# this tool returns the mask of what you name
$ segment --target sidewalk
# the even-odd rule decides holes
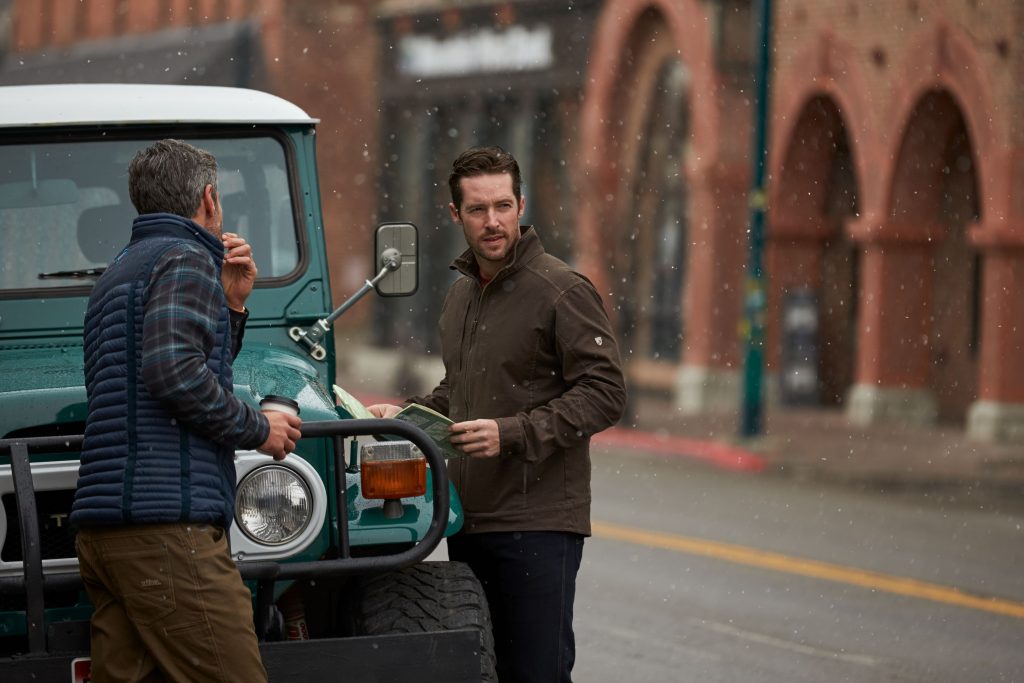
[[[913,490],[981,506],[1010,505],[1024,509],[1024,445],[988,444],[969,440],[957,426],[883,425],[859,427],[848,424],[840,408],[776,409],[766,413],[763,435],[745,440],[738,437],[738,420],[735,415],[690,417],[678,414],[668,399],[643,395],[635,400],[637,417],[598,437],[597,441],[631,443],[643,449],[700,459],[715,466],[844,484],[891,492]]]

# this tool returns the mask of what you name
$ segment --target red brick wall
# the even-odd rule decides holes
[[[867,3],[850,0],[776,0],[774,48],[773,155],[781,153],[787,124],[791,122],[813,83],[821,88],[841,88],[846,97],[856,99],[857,112],[846,111],[860,139],[862,166],[865,186],[868,196],[885,192],[884,175],[871,168],[890,156],[892,146],[899,140],[908,113],[902,96],[910,95],[906,87],[923,78],[934,77],[941,56],[927,54],[922,43],[941,26],[948,27],[947,34],[954,40],[963,35],[974,64],[951,64],[952,69],[974,69],[968,78],[984,82],[989,114],[1002,119],[999,145],[1019,146],[1024,130],[1007,126],[1020,102],[1020,54],[1021,4],[1011,0],[896,0]],[[945,60],[953,52],[947,40]],[[987,103],[963,102],[972,108]]]

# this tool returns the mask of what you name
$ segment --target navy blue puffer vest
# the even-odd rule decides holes
[[[129,246],[122,252],[98,280],[92,292],[85,319],[84,342],[88,413],[77,488],[70,522],[78,526],[136,523],[207,522],[227,528],[232,521],[236,478],[231,451],[181,426],[148,391],[142,377],[143,320],[151,272],[161,256],[174,247],[207,251],[219,274],[223,257],[222,242],[192,221],[170,214],[152,214],[136,217]],[[232,389],[231,338],[228,309],[225,303],[216,325],[216,344],[206,364],[223,386]]]

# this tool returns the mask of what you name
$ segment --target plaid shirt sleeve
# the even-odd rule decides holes
[[[149,285],[149,295],[144,311],[142,377],[149,391],[184,425],[217,443],[232,448],[257,448],[269,435],[269,423],[259,411],[237,399],[230,390],[224,388],[205,363],[216,343],[217,320],[225,304],[215,267],[206,253],[190,247],[174,247],[163,255],[154,268]],[[240,347],[245,318],[234,315],[231,320],[232,353],[236,354]]]

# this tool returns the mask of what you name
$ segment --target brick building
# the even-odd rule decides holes
[[[454,149],[477,142],[504,143],[526,163],[529,218],[543,227],[550,248],[590,276],[607,298],[620,331],[633,389],[665,393],[686,413],[735,411],[739,405],[742,352],[739,329],[744,297],[751,145],[752,0],[597,0],[567,5],[535,0],[494,3],[447,0],[150,0],[0,0],[0,57],[0,81],[133,80],[241,85],[277,92],[323,120],[319,144],[327,234],[336,300],[362,283],[371,224],[380,219],[412,219],[426,232],[424,288],[412,304],[376,302],[372,318],[347,317],[345,333],[406,357],[430,348],[435,314],[458,238],[444,215],[443,174]],[[979,439],[1024,441],[1024,297],[1024,131],[1019,123],[1024,72],[1024,5],[1012,0],[774,0],[766,270],[769,290],[767,320],[768,401],[775,400],[786,355],[780,321],[787,296],[807,294],[817,309],[814,398],[860,423],[889,419],[957,422]],[[499,41],[506,53],[474,63],[465,52],[484,38]]]
[[[843,406],[850,420],[861,423],[888,419],[962,422],[971,435],[992,440],[1024,440],[1024,307],[1019,292],[1024,272],[1024,132],[1020,123],[1024,6],[1012,0],[900,0],[889,2],[775,0],[774,15],[767,255],[769,373],[779,368],[781,303],[788,292],[808,289],[815,295],[820,321],[818,377],[820,402]],[[738,0],[608,0],[598,20],[583,111],[581,202],[577,241],[580,265],[612,295],[627,344],[634,386],[668,390],[685,412],[733,410],[738,406],[741,351],[737,329],[743,298],[750,118],[749,58],[730,43],[750,20],[751,3]],[[669,345],[673,324],[679,343]]]

